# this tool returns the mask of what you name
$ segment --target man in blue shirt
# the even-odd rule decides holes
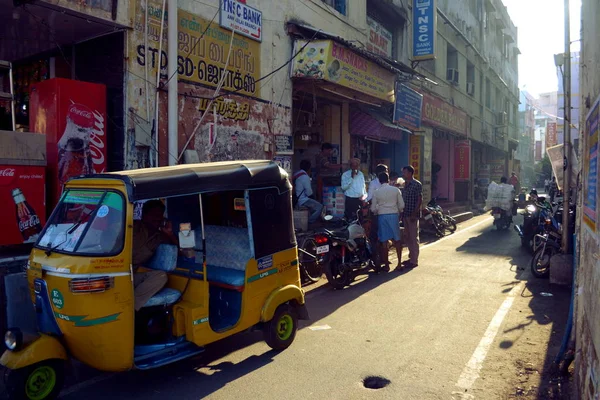
[[[313,192],[309,173],[311,168],[311,164],[309,160],[302,160],[300,164],[300,170],[293,175],[292,180],[295,190],[295,194],[298,199],[298,206],[308,208],[311,213],[308,222],[312,223],[316,222],[321,214],[324,205],[309,197],[313,195]]]
[[[360,160],[354,157],[350,162],[351,169],[347,171],[342,175],[341,182],[341,187],[345,195],[345,217],[349,220],[354,220],[357,216],[357,212],[361,207],[366,194],[366,187],[363,173],[359,170],[360,164]]]

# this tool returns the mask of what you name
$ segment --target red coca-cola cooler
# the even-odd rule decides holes
[[[0,219],[2,223],[2,229],[0,229],[0,246],[18,245],[35,242],[39,235],[45,222],[46,195],[45,191],[46,145],[44,135],[24,132],[0,131],[0,205]]]
[[[106,168],[106,89],[104,85],[60,78],[54,78],[32,85],[30,97],[30,130],[46,135],[47,153],[48,160],[47,169],[48,207],[49,213],[57,203],[66,182],[70,177],[104,172]]]

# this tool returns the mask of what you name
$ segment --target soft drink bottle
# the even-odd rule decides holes
[[[58,143],[58,176],[61,187],[66,183],[68,179],[74,176],[91,174],[94,172],[93,167],[93,163],[90,150],[90,137],[94,124],[94,117],[92,111],[84,105],[74,103],[69,106],[66,118],[66,125],[64,133]]]
[[[16,217],[19,230],[23,238],[24,243],[28,243],[36,241],[42,229],[40,220],[35,211],[27,202],[20,188],[12,190],[12,194],[16,207]]]

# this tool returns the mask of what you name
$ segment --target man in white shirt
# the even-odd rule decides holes
[[[366,196],[366,187],[363,173],[359,170],[360,164],[360,160],[354,157],[350,162],[351,169],[343,173],[341,180],[341,187],[345,195],[345,217],[349,220],[354,220],[357,216],[357,211],[362,207],[363,200]]]
[[[383,164],[378,164],[375,170],[376,178],[372,180],[369,184],[368,191],[367,202],[371,202],[374,194],[376,190],[380,188],[382,185],[379,180],[378,175],[384,172],[388,172],[388,167]],[[376,215],[372,212],[370,219],[369,239],[375,247],[378,242],[378,238],[377,234],[378,228],[378,219]],[[376,266],[379,267],[380,263],[379,256],[378,252],[375,252],[373,259]]]
[[[321,214],[324,205],[309,197],[313,195],[310,175],[309,174],[311,168],[311,164],[309,160],[302,160],[300,164],[300,170],[293,175],[292,180],[295,190],[295,194],[298,199],[298,206],[305,207],[309,209],[311,213],[308,222],[312,223],[316,222]]]
[[[379,175],[379,179],[383,186],[374,193],[371,207],[371,211],[378,215],[378,236],[379,242],[380,260],[385,264],[385,268],[389,271],[389,257],[387,245],[388,240],[392,240],[396,249],[398,260],[397,270],[401,269],[401,259],[402,249],[401,234],[399,224],[400,220],[399,217],[405,207],[402,195],[399,189],[393,186],[389,185],[389,175],[385,172]]]
[[[382,164],[378,164],[376,167],[375,172],[376,178],[374,179],[369,183],[367,200],[365,201],[369,202],[372,200],[374,192],[382,186],[382,185],[379,180],[379,174],[385,172],[389,173],[388,167],[386,165]]]

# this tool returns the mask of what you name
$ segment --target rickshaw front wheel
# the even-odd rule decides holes
[[[276,310],[273,316],[273,318],[264,325],[264,335],[265,341],[273,350],[283,350],[289,347],[295,338],[298,325],[298,320],[296,312],[294,308],[288,304],[281,304]]]
[[[51,400],[57,398],[64,384],[65,370],[64,360],[47,360],[27,367],[13,370],[9,370],[6,379],[6,385],[10,400]]]

